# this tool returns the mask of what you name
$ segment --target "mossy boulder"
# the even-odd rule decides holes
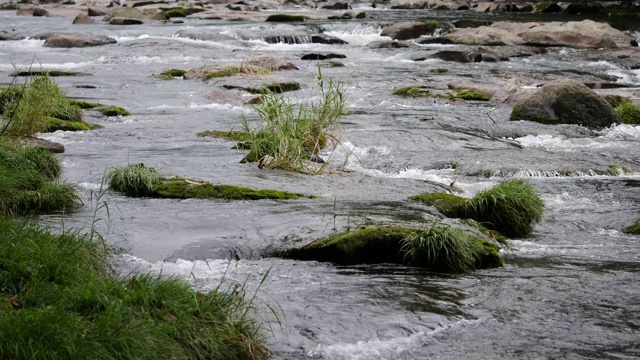
[[[128,116],[131,114],[125,109],[117,106],[111,105],[107,105],[99,103],[95,103],[87,102],[79,100],[70,99],[71,103],[76,106],[82,109],[92,109],[97,111],[101,113],[106,116]]]
[[[596,129],[607,127],[615,123],[621,123],[622,119],[610,104],[582,83],[572,80],[557,80],[545,85],[530,97],[516,103],[510,116],[510,120],[525,120],[549,124],[574,124]]]
[[[87,131],[103,127],[96,124],[90,124],[83,121],[76,121],[62,120],[57,118],[51,117],[45,117],[45,121],[47,122],[47,127],[46,132],[53,132],[58,130],[69,131]]]
[[[533,233],[533,225],[541,221],[544,208],[544,203],[534,187],[521,179],[509,179],[487,190],[481,192],[470,199],[442,193],[424,194],[409,198],[433,206],[446,216],[475,220],[487,228],[509,237],[528,237]]]
[[[640,235],[640,219],[639,219],[631,225],[624,229],[623,232],[627,234],[638,235]]]
[[[407,87],[402,87],[397,89],[393,91],[393,95],[401,96],[416,97],[427,97],[431,96],[431,92],[427,89],[416,86],[405,86]]]
[[[629,99],[631,98],[618,95],[604,95],[603,97],[612,107],[616,108],[624,104],[633,102]]]
[[[274,14],[267,17],[266,22],[301,22],[305,21],[305,17],[301,15],[285,14]]]
[[[618,113],[621,118],[623,123],[627,124],[636,125],[640,124],[640,105],[635,104],[628,102],[630,103],[624,103],[615,108],[616,112]]]
[[[176,78],[180,78],[184,77],[187,71],[185,70],[178,69],[172,68],[173,69],[168,69],[162,72],[158,77],[159,78],[163,80],[172,80]]]
[[[221,185],[190,179],[175,177],[167,178],[160,175],[155,168],[147,167],[143,164],[131,164],[126,166],[114,169],[108,175],[110,189],[120,192],[131,197],[144,197],[178,199],[187,199],[191,198],[200,199],[243,200],[282,199],[315,198],[313,196],[276,190],[255,190],[248,188],[230,185]]]
[[[393,227],[388,228],[371,228],[342,233],[326,238],[317,240],[300,248],[290,249],[277,253],[276,256],[291,259],[329,262],[340,265],[350,265],[388,263],[404,264],[421,267],[440,272],[461,272],[477,269],[498,267],[503,265],[503,260],[499,254],[497,246],[489,241],[475,237],[462,230],[445,227],[433,227],[427,230]]]
[[[460,89],[456,90],[455,94],[451,94],[451,98],[456,99],[460,99],[472,101],[489,101],[492,97],[488,95],[479,91],[468,89]]]

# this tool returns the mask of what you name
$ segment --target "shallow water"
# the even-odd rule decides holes
[[[439,61],[411,62],[414,53],[451,47],[439,45],[410,49],[373,49],[365,45],[381,39],[381,26],[405,17],[454,19],[456,13],[442,13],[366,10],[370,18],[357,22],[319,22],[301,26],[188,20],[183,24],[145,25],[134,27],[99,25],[70,25],[70,19],[17,17],[11,12],[0,12],[0,30],[69,31],[110,35],[119,41],[115,46],[77,49],[47,49],[39,39],[0,43],[0,79],[34,62],[46,69],[68,69],[92,75],[56,79],[72,97],[124,106],[133,116],[107,119],[90,113],[88,120],[105,128],[85,133],[58,132],[41,136],[65,144],[66,152],[61,155],[67,181],[79,184],[87,204],[80,212],[64,215],[64,226],[89,226],[94,218],[92,197],[98,190],[107,169],[139,161],[164,173],[255,188],[271,188],[320,195],[313,200],[242,202],[132,199],[108,192],[100,199],[109,205],[110,217],[101,212],[98,228],[123,253],[118,260],[123,271],[147,270],[182,276],[202,291],[233,282],[246,283],[261,310],[257,315],[267,328],[268,344],[276,359],[416,359],[432,357],[447,359],[634,358],[640,356],[640,241],[620,231],[639,217],[640,176],[636,173],[617,177],[594,175],[612,164],[624,163],[636,171],[640,166],[640,127],[621,125],[595,133],[573,126],[555,126],[506,121],[511,108],[480,104],[455,105],[442,100],[391,97],[392,89],[409,84],[474,80],[500,85],[503,79],[492,75],[492,69],[532,73],[574,69],[616,76],[619,82],[640,86],[640,73],[605,62],[565,62],[543,57],[498,63],[458,64]],[[430,224],[441,217],[431,208],[407,201],[409,196],[454,184],[462,194],[471,195],[511,176],[526,177],[541,193],[547,205],[546,215],[531,239],[513,241],[513,248],[504,251],[507,267],[464,275],[448,276],[400,266],[337,267],[329,264],[261,258],[263,251],[275,247],[301,245],[313,239],[365,223]],[[171,67],[187,69],[205,64],[237,63],[258,51],[298,58],[309,51],[345,53],[344,68],[323,69],[323,74],[347,84],[347,114],[343,119],[342,143],[330,160],[347,168],[343,173],[312,176],[269,170],[237,163],[243,156],[227,140],[195,137],[196,132],[213,129],[239,129],[241,118],[256,119],[242,97],[217,103],[208,96],[217,89],[201,81],[160,81],[151,76]],[[255,35],[305,34],[318,31],[350,41],[350,45],[268,44]],[[310,97],[316,63],[296,61],[301,70],[284,74],[302,83],[303,90],[290,96],[302,99]],[[174,35],[185,28],[225,33],[231,39],[216,42],[185,39]],[[62,224],[59,215],[43,218],[55,226]],[[640,97],[639,88],[630,88],[627,94]],[[430,72],[436,68],[450,69],[445,75]],[[269,271],[266,282],[258,288],[261,278]],[[96,85],[89,90],[78,85]]]

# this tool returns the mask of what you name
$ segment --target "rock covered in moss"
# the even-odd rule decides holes
[[[543,86],[535,93],[528,98],[516,103],[510,116],[510,120],[525,120],[549,124],[574,124],[596,129],[607,127],[615,123],[621,123],[622,119],[610,104],[582,83],[574,80],[557,80]]]
[[[305,19],[305,17],[301,15],[287,14],[274,14],[267,17],[266,22],[303,22]]]
[[[407,87],[402,87],[397,89],[393,91],[393,95],[403,96],[416,97],[426,97],[431,96],[431,92],[427,89],[421,87],[415,86],[405,86]]]
[[[640,235],[640,219],[639,219],[631,225],[624,229],[623,232],[629,234],[636,235]]]
[[[620,116],[624,124],[628,124],[635,125],[640,124],[640,105],[635,104],[628,102],[621,104],[615,108],[616,111]]]
[[[462,230],[445,227],[433,227],[426,230],[392,227],[390,228],[371,228],[342,233],[322,239],[317,240],[303,247],[282,251],[276,255],[280,257],[301,260],[311,260],[346,265],[389,263],[404,264],[422,267],[441,272],[462,272],[476,269],[498,267],[503,265],[503,261],[498,251],[497,246],[489,241],[475,237]]]

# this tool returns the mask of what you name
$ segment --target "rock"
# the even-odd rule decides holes
[[[250,75],[237,75],[232,77],[228,77],[216,78],[209,80],[210,84],[218,85],[224,89],[231,90],[240,90],[249,92],[255,94],[263,94],[269,92],[274,92],[279,93],[298,90],[300,89],[300,84],[289,78],[276,75],[262,75],[258,77]]]
[[[532,94],[521,90],[521,85],[520,80],[516,77],[514,77],[509,79],[503,84],[502,88],[496,91],[491,98],[491,103],[502,104],[513,104],[523,100],[529,97]]]
[[[300,58],[302,59],[300,60],[327,60],[337,58],[346,58],[346,55],[340,54],[331,53],[323,54],[313,53],[309,53],[311,54],[306,54]]]
[[[126,18],[119,17],[115,17],[110,19],[109,24],[112,25],[140,25],[145,23],[142,20]]]
[[[107,36],[97,35],[65,34],[56,34],[48,37],[43,46],[45,47],[58,48],[68,48],[83,47],[98,46],[116,43],[116,40]]]
[[[556,3],[550,2],[542,2],[540,3],[536,3],[533,8],[533,12],[536,13],[543,13],[547,14],[552,13],[561,13],[564,9]]]
[[[73,20],[73,24],[94,24],[95,22],[95,20],[94,20],[87,15],[83,14],[80,15],[79,15]]]
[[[90,7],[89,7],[87,11],[88,11],[88,16],[105,16],[107,13],[108,12],[106,8]]]
[[[351,8],[347,2],[336,2],[326,5],[322,6],[322,9],[337,10],[347,10]]]
[[[448,89],[453,90],[471,90],[471,91],[479,94],[483,94],[490,98],[491,98],[498,92],[498,88],[492,85],[475,83],[469,82],[463,82],[457,81],[459,82],[452,82],[447,85]]]
[[[35,138],[21,138],[19,141],[20,146],[23,148],[34,148],[49,151],[55,153],[63,153],[65,150],[64,145],[47,140]]]
[[[342,18],[347,19],[362,19],[366,18],[366,13],[362,11],[347,11],[349,12],[345,12],[342,16]]]
[[[162,10],[158,9],[146,9],[142,10],[135,8],[126,8],[116,8],[110,11],[102,20],[106,22],[110,22],[114,18],[118,18],[131,19],[143,21],[163,21],[168,20],[167,15]]]
[[[549,124],[574,124],[596,129],[607,127],[615,123],[619,123],[623,121],[611,105],[598,95],[580,82],[573,80],[557,80],[545,85],[532,95],[526,99],[516,103],[509,120],[526,120]]]
[[[273,55],[267,54],[259,53],[254,55],[248,59],[243,62],[247,65],[257,66],[275,71],[288,70],[299,70],[299,68],[292,63],[285,59]]]
[[[323,34],[316,34],[318,35],[314,35],[310,38],[312,43],[327,44],[335,45],[336,44],[347,44],[349,43],[343,40],[332,36],[331,36]]]
[[[368,43],[368,47],[376,49],[379,48],[408,48],[415,47],[418,45],[413,42],[407,41],[376,41],[369,44]]]
[[[305,17],[301,15],[283,14],[275,14],[267,17],[266,22],[303,22],[305,19]]]
[[[437,59],[448,61],[464,63],[475,62],[488,62],[507,61],[510,59],[506,56],[502,56],[492,51],[482,48],[477,48],[464,51],[452,50],[447,50],[439,51],[427,58]],[[424,61],[426,58],[416,58],[415,61]]]
[[[602,13],[604,9],[603,5],[599,3],[594,3],[583,2],[579,3],[571,3],[564,9],[563,13],[570,15],[578,15],[576,14],[585,15],[596,15]]]
[[[390,37],[395,40],[406,40],[418,38],[424,35],[432,35],[435,31],[437,27],[437,22],[404,22],[389,26],[382,31],[381,36],[386,36]]]
[[[208,32],[203,30],[197,29],[185,29],[178,31],[175,35],[176,37],[187,38],[196,40],[211,41],[217,42],[218,41],[227,41],[236,40],[235,38],[229,35],[218,33],[220,32]]]
[[[49,16],[47,10],[46,10],[42,8],[35,8],[32,13],[32,16],[37,17],[44,17]]]
[[[492,22],[483,20],[465,19],[464,19],[453,22],[454,27],[457,28],[477,28],[481,26],[488,26],[492,24]]]

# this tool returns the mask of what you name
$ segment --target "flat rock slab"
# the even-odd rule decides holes
[[[346,58],[346,55],[333,53],[323,53],[325,54],[317,53],[309,53],[311,54],[306,54],[301,57],[301,60],[323,60],[338,59],[342,59]]]
[[[234,90],[234,89],[246,91],[253,93],[259,93],[267,90],[279,93],[282,92],[292,91],[300,89],[300,84],[289,78],[276,75],[236,75],[236,76],[220,78],[216,78],[209,80],[209,83],[216,85],[228,90]]]
[[[56,34],[48,37],[43,46],[45,47],[58,48],[69,48],[84,47],[99,46],[111,44],[118,42],[114,39],[106,36],[98,35],[94,35],[86,34],[88,35],[74,34]]]

